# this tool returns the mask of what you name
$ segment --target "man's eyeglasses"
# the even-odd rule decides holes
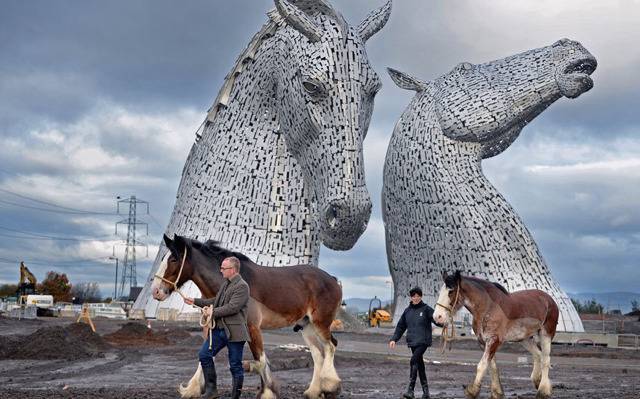
[[[233,269],[233,267],[221,267],[220,270],[226,270]]]

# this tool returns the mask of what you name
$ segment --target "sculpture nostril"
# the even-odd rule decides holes
[[[325,214],[325,218],[327,223],[331,228],[335,228],[337,223],[337,215],[338,217],[337,206],[334,204],[330,204]]]

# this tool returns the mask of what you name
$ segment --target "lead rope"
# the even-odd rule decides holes
[[[460,285],[458,284],[456,291],[456,295],[453,306],[449,307],[436,302],[436,306],[440,306],[448,311],[448,323],[446,323],[442,329],[441,337],[442,341],[441,354],[444,354],[447,344],[450,352],[452,343],[455,339],[455,326],[453,318],[453,310],[457,304],[459,296]]]
[[[209,350],[212,350],[212,332],[216,325],[215,320],[213,316],[213,305],[203,307],[201,310],[201,315],[199,323],[202,328],[208,329],[209,341]],[[209,309],[212,311],[209,313]]]

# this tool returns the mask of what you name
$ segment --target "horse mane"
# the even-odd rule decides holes
[[[489,281],[475,277],[471,276],[465,276],[463,277],[481,286],[486,290],[490,292],[495,292],[496,289],[506,295],[510,294],[505,287],[498,283]]]
[[[232,251],[222,247],[219,241],[212,240],[208,240],[203,243],[192,239],[191,243],[192,247],[199,250],[208,256],[213,257],[220,257],[225,258],[233,256],[237,258],[241,261],[246,261],[251,262],[251,259],[245,255],[241,253]]]

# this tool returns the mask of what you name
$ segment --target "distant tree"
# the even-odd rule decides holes
[[[571,298],[571,301],[576,310],[579,314],[582,313],[584,313],[582,304],[578,300]]]
[[[100,293],[99,287],[97,282],[90,282],[88,283],[83,283],[75,284],[71,290],[71,296],[75,298],[75,302],[79,303],[92,302],[90,303],[99,302],[102,300]]]
[[[0,285],[0,297],[8,297],[15,296],[18,288],[19,287],[15,284],[2,284],[4,285]]]
[[[589,314],[600,314],[604,312],[604,307],[600,304],[594,299],[589,300],[582,303],[579,300],[571,299],[578,313]]]
[[[46,277],[38,287],[38,291],[43,294],[53,295],[54,301],[59,302],[59,301],[70,302],[72,297],[71,292],[72,287],[66,275],[66,274],[53,271],[48,272]]]
[[[631,303],[632,311],[634,312],[640,310],[639,304],[638,300],[632,300]]]

